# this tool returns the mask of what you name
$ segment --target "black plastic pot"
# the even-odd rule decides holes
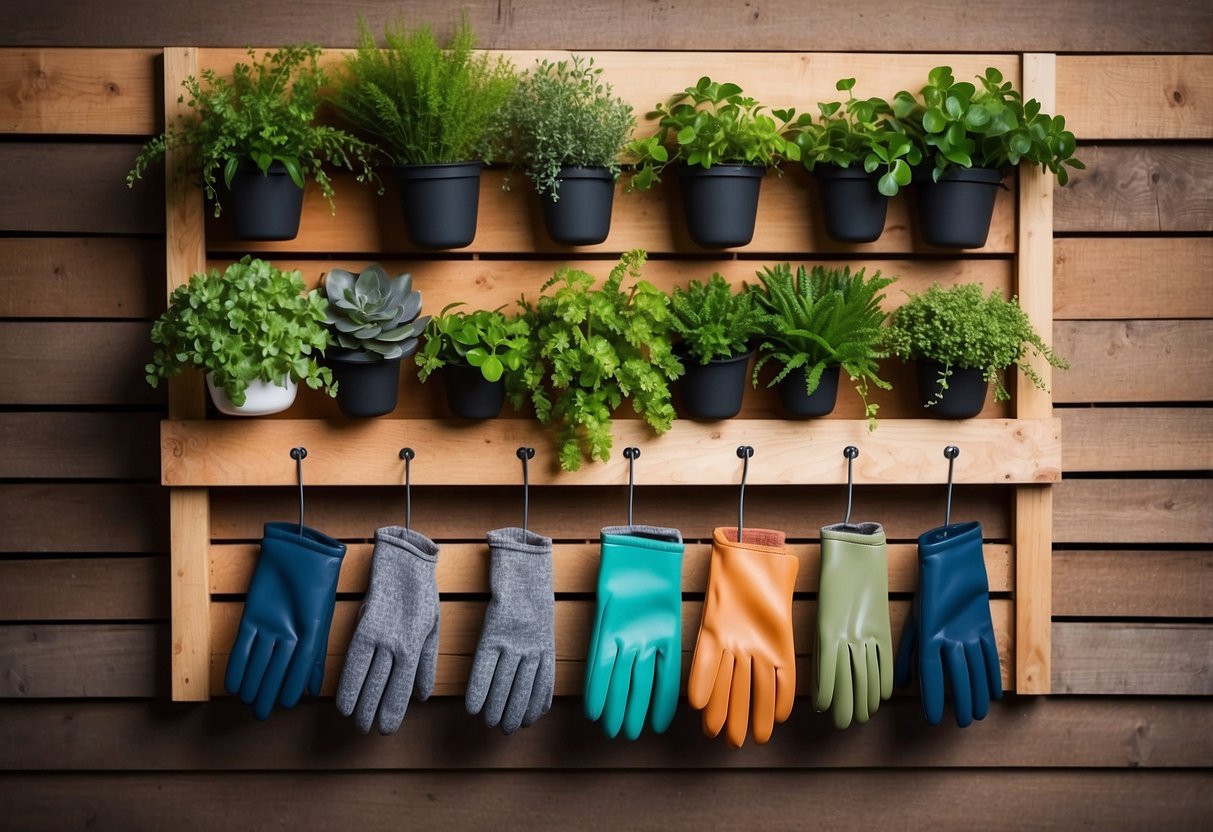
[[[602,167],[563,166],[558,177],[558,201],[553,201],[550,194],[540,195],[544,222],[548,235],[554,242],[569,245],[591,245],[603,242],[609,233],[614,193],[614,180],[609,170]]]
[[[918,360],[917,365],[917,376],[919,399],[927,414],[942,419],[963,419],[975,417],[983,410],[988,391],[988,383],[983,378],[982,369],[953,368],[947,382],[947,389],[941,391],[939,379],[943,371],[943,365],[934,361]],[[936,395],[942,392],[942,398],[936,402]]]
[[[929,175],[914,187],[917,193],[919,228],[924,241],[930,245],[953,248],[979,248],[985,245],[991,221],[995,199],[1002,182],[1002,174],[997,170],[975,168],[952,170],[936,183]]]
[[[402,210],[407,233],[414,244],[420,247],[432,249],[462,248],[470,244],[476,235],[479,190],[482,165],[479,161],[462,163],[394,166],[394,171],[400,190]]]
[[[750,243],[753,238],[760,188],[766,169],[758,165],[715,165],[710,168],[680,166],[679,173],[688,232],[695,243],[703,247],[718,248],[742,246]]]
[[[735,417],[740,411],[748,375],[749,360],[754,355],[751,351],[742,355],[726,359],[713,360],[705,365],[682,353],[680,357],[684,368],[684,375],[677,381],[683,411],[689,419],[707,421],[716,421]]]
[[[448,363],[443,368],[443,378],[448,404],[453,414],[461,419],[478,420],[494,418],[500,413],[504,400],[504,385],[502,381],[492,382],[485,380],[480,369],[469,365]]]
[[[229,217],[231,235],[238,239],[279,241],[293,239],[297,236],[300,223],[304,190],[296,185],[281,162],[272,163],[267,173],[263,174],[257,166],[249,162],[241,164],[234,176],[227,196],[221,200],[225,212]]]
[[[820,378],[818,387],[811,395],[807,395],[805,389],[805,370],[801,368],[793,371],[777,385],[782,406],[789,415],[796,418],[805,418],[825,416],[832,412],[836,403],[840,370],[839,366],[825,368]]]
[[[329,348],[324,361],[331,369],[338,384],[337,403],[343,414],[352,417],[371,417],[385,415],[395,409],[399,390],[399,371],[402,358],[386,359],[363,351]]]
[[[814,172],[818,184],[826,233],[834,240],[851,243],[865,243],[877,240],[883,232],[887,214],[888,198],[881,194],[877,187],[878,175],[865,172],[861,167],[840,168],[832,165],[818,165]]]

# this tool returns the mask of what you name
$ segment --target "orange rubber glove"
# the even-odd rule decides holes
[[[742,544],[736,541],[737,528],[717,528],[714,532],[708,587],[688,685],[688,700],[692,707],[703,711],[703,730],[708,737],[716,737],[724,727],[726,740],[731,747],[741,748],[752,720],[754,741],[762,745],[769,740],[775,723],[786,721],[793,707],[796,675],[792,620],[792,598],[799,562],[784,550],[784,532],[746,528]]]

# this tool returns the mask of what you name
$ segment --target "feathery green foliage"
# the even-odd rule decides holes
[[[425,332],[426,342],[416,358],[419,379],[423,384],[433,372],[451,363],[464,364],[479,368],[486,381],[497,382],[505,375],[519,372],[529,352],[529,325],[522,316],[507,316],[499,310],[478,310],[471,312],[451,312],[454,308],[464,304],[458,302],[446,305],[439,315],[431,320]]]
[[[328,302],[326,322],[334,331],[337,343],[343,348],[363,351],[375,357],[386,359],[407,357],[417,350],[420,336],[429,322],[429,317],[417,318],[422,306],[421,292],[412,290],[412,276],[405,273],[391,279],[381,265],[373,264],[357,275],[340,268],[331,269],[325,276],[324,288]]]
[[[756,302],[754,292],[734,293],[730,284],[716,272],[705,285],[697,280],[691,280],[686,288],[674,287],[671,300],[672,323],[674,331],[680,336],[688,357],[705,366],[710,360],[731,358],[747,353],[750,339],[762,332],[765,315]]]

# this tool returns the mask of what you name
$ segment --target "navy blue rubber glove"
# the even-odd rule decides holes
[[[249,589],[238,633],[230,653],[224,687],[252,707],[257,720],[267,719],[276,701],[284,708],[294,707],[306,688],[318,694],[334,607],[339,573],[346,545],[314,530],[287,522],[265,524],[260,556]]]
[[[981,523],[972,522],[939,527],[918,537],[919,585],[899,646],[894,672],[897,685],[906,685],[917,671],[927,723],[938,725],[944,713],[945,675],[950,685],[957,724],[962,728],[987,716],[990,700],[1002,698],[1001,670],[990,612],[988,580],[983,556]]]

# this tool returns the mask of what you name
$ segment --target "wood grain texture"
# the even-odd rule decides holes
[[[1064,321],[1054,325],[1052,347],[1072,364],[1071,369],[1054,372],[1054,402],[1063,403],[1174,402],[1201,402],[1213,399],[1213,374],[1209,370],[1207,346],[1213,339],[1213,320],[1171,321],[1132,320],[1128,321]]]
[[[1061,409],[1056,412],[1062,423],[1063,447],[1063,470],[1067,472],[1198,471],[1213,469],[1213,409],[1192,407],[1188,408],[1085,408]]]
[[[1096,551],[1058,549],[1054,553],[1053,612],[1056,616],[1117,618],[1213,618],[1213,551],[1128,550]]]
[[[167,504],[165,492],[158,486],[122,484],[0,484],[0,527],[6,531],[0,538],[0,551],[20,553],[46,552],[51,553],[146,553],[167,551]]]
[[[1213,56],[1206,55],[1141,56],[1058,56],[1057,61],[1057,99],[1055,109],[1046,107],[1045,112],[1065,114],[1067,127],[1081,140],[1106,139],[1213,139]]]
[[[166,590],[167,562],[161,557],[53,558],[21,560],[0,560],[0,614],[6,621],[139,620],[166,618],[168,613],[168,599]]]
[[[0,322],[0,361],[7,367],[5,384],[0,387],[0,405],[48,405],[154,404],[163,400],[163,392],[151,389],[144,379],[143,367],[151,359],[152,345],[148,339],[149,325],[142,322]]]
[[[1090,543],[1155,545],[1178,543],[1204,544],[1213,539],[1213,480],[1155,479],[1066,480],[1054,487],[1055,507],[1053,538],[1055,543]]]
[[[1057,622],[1054,626],[1053,688],[1056,693],[1090,694],[1191,695],[1207,696],[1213,693],[1213,632],[1208,624]]]
[[[158,476],[158,448],[156,440],[160,416],[154,413],[2,412],[0,416],[0,478],[54,479],[152,479]]]
[[[160,52],[151,49],[93,50],[44,48],[40,49],[0,49],[0,133],[35,134],[75,134],[146,135],[156,132],[159,121],[154,62]]]
[[[1087,171],[1075,171],[1067,186],[1058,189],[1055,200],[1055,232],[1205,232],[1213,230],[1213,157],[1207,145],[1157,145],[1082,145],[1076,154],[1087,166]]]
[[[13,625],[0,625],[0,697],[58,698],[63,697],[146,697],[158,692],[155,655],[162,643],[159,626],[152,624],[59,624]]]
[[[210,526],[210,503],[205,489],[189,488],[169,489],[171,631],[172,635],[172,698],[176,701],[204,701],[208,698],[207,659],[211,651],[207,562],[207,550]]]
[[[125,238],[35,238],[0,238],[0,261],[6,264],[4,292],[0,293],[0,317],[67,318],[117,318],[148,319],[163,311],[163,246],[160,241]]]
[[[1213,239],[1200,237],[1141,238],[1104,238],[1077,237],[1054,240],[1054,319],[1061,320],[1127,319],[1180,319],[1213,317],[1213,281],[1208,280],[1205,265],[1213,261]]]

